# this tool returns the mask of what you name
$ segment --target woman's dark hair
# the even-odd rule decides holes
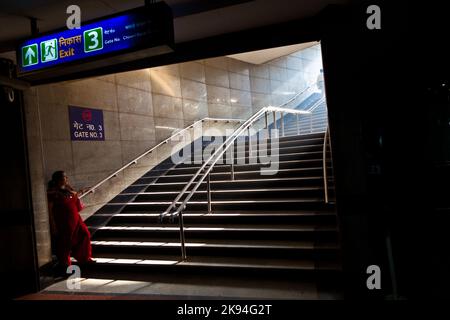
[[[56,171],[52,174],[52,178],[48,183],[48,189],[51,189],[57,187],[58,183],[59,182],[64,179],[65,173],[64,171]]]

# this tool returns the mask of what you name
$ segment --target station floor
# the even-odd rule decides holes
[[[244,283],[241,281],[222,283],[218,280],[216,283],[202,284],[155,282],[87,278],[80,278],[71,282],[72,286],[79,284],[79,288],[69,289],[66,280],[62,280],[51,285],[38,293],[22,297],[18,300],[144,300],[209,300],[224,299],[231,300],[238,299],[261,300],[269,299],[274,300],[280,299],[285,300],[296,300],[337,299],[333,294],[318,293],[314,284],[305,284],[297,285],[289,281],[272,283],[269,281],[253,283],[248,281]]]

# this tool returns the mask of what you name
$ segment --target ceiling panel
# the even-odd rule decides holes
[[[262,64],[280,57],[285,56],[298,51],[303,50],[312,46],[319,44],[319,42],[310,42],[306,43],[280,47],[262,50],[255,51],[233,55],[229,55],[228,57],[243,61],[248,63],[255,64]]]

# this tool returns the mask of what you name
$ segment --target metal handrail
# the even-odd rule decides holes
[[[313,133],[312,127],[313,119],[313,112],[325,102],[325,96],[323,96],[312,105],[307,111],[308,111],[312,114],[310,114],[309,125],[309,132],[312,133]],[[298,127],[298,134],[300,134],[299,129]]]
[[[296,99],[301,95],[308,90],[313,87],[316,83],[309,86],[302,91],[298,93],[293,97],[278,107],[269,106],[261,109],[251,117],[247,121],[249,120],[258,113],[262,110],[266,108],[272,108],[273,112],[283,110],[281,111],[290,110],[294,112],[291,112],[298,115],[301,114],[309,114],[309,111],[303,111],[291,109],[287,109],[281,108],[287,105]],[[192,183],[198,175],[198,172],[188,183],[183,190],[179,193],[177,197],[172,203],[160,216],[161,219],[170,212],[170,211],[176,204]],[[198,171],[199,172],[204,169],[209,160],[215,155],[213,154]],[[225,144],[229,140],[226,140],[221,147]],[[266,113],[266,125],[268,121]],[[274,117],[274,121],[276,120]],[[237,128],[235,132],[238,130]]]
[[[246,121],[245,121],[243,125],[234,131],[232,135],[230,135],[227,139],[217,150],[220,150],[233,136],[236,132],[248,122],[258,115],[258,119],[263,113],[274,112],[286,112],[296,114],[309,114],[309,112],[307,111],[298,110],[281,108],[282,107],[275,107],[269,106],[261,109],[252,116]],[[216,155],[217,151],[212,155],[208,159],[191,179],[168,208],[161,214],[161,218],[168,214],[173,208],[187,190],[197,177],[205,168],[214,156]],[[248,125],[243,129],[243,130],[247,129]],[[222,154],[228,149],[227,147]],[[286,104],[290,102],[288,101]],[[254,121],[250,122],[253,123]]]
[[[161,221],[165,215],[171,215],[172,218],[178,215],[179,217],[182,258],[184,261],[186,258],[186,254],[184,234],[184,225],[182,212],[186,207],[187,203],[203,182],[206,177],[208,177],[208,185],[210,185],[210,179],[209,175],[214,166],[217,162],[240,135],[245,131],[250,128],[250,126],[262,116],[272,112],[276,120],[276,112],[296,114],[298,115],[303,114],[309,114],[308,111],[283,108],[281,107],[274,107],[270,106],[261,109],[254,114],[230,135],[222,145],[218,148],[216,150],[200,168],[166,210],[160,215]],[[175,212],[171,213],[171,211],[188,189],[202,172],[204,172],[201,177],[184,200],[178,207]],[[208,195],[208,211],[210,211],[210,195]],[[208,186],[208,193],[211,193],[210,186]],[[267,116],[266,117],[266,127],[268,127]],[[288,104],[291,101],[289,101],[281,106]]]
[[[311,113],[317,109],[321,104],[325,102],[325,96],[322,96],[321,98],[314,103],[312,107],[310,107],[307,111],[311,112]]]
[[[320,99],[315,102],[314,103],[310,108],[306,110],[309,113],[310,117],[310,126],[312,126],[312,113],[321,105],[325,102],[325,96],[322,96]],[[281,113],[281,126],[282,136],[284,136],[284,126],[283,113]],[[298,115],[297,113],[296,125],[297,127],[297,134],[300,135],[300,129]],[[284,104],[285,105],[294,100],[290,99],[289,101]],[[307,89],[300,93],[301,94],[305,91],[309,89],[310,87],[307,88]],[[312,133],[312,129],[310,129],[311,134]],[[267,123],[267,118],[266,121]]]
[[[327,170],[326,155],[327,143],[329,139],[329,126],[327,126],[327,129],[324,136],[323,151],[323,167],[324,187],[324,191],[325,203],[327,204],[329,203],[328,188],[328,177]]]
[[[115,177],[120,173],[132,165],[137,164],[138,161],[147,155],[151,153],[156,149],[161,146],[168,143],[170,141],[175,137],[190,129],[194,128],[197,124],[205,121],[224,122],[228,123],[231,122],[241,122],[245,120],[239,119],[234,119],[212,118],[206,117],[201,119],[186,127],[178,131],[168,138],[159,143],[153,147],[146,151],[117,170],[104,179],[99,182],[85,192],[79,197],[81,198],[95,192],[99,187],[111,179]]]
[[[293,97],[286,102],[281,105],[280,106],[280,107],[285,106],[291,102],[296,100],[296,99],[307,91],[311,89],[313,87],[317,85],[317,82],[316,82],[314,83],[313,83],[308,86],[302,91],[298,93]]]
[[[229,122],[242,122],[242,119],[234,119],[212,118],[206,117],[199,120],[172,135],[172,136],[164,140],[155,146],[148,150],[143,153],[105,178],[90,188],[79,197],[80,199],[90,194],[95,192],[96,189],[111,179],[115,177],[120,173],[132,165],[136,164],[140,159],[153,152],[157,148],[167,143],[176,136],[187,130],[192,128],[196,125],[201,122],[209,121],[213,121],[218,122],[218,121]],[[280,106],[285,106],[296,99],[305,92],[313,87],[316,83],[309,86],[299,93],[298,93],[292,98]]]

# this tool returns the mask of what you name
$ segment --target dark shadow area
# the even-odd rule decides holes
[[[449,54],[446,42],[449,29],[444,7],[429,3],[419,6],[407,1],[379,2],[383,13],[382,30],[368,30],[363,19],[366,6],[353,7],[353,11],[330,11],[325,24],[322,46],[336,180],[338,210],[342,228],[346,292],[348,298],[389,298],[393,292],[386,240],[390,237],[398,289],[397,296],[410,299],[449,298],[448,291],[443,291],[449,284],[445,270],[449,270],[443,226],[448,224],[448,215],[445,210],[436,211],[438,202],[440,208],[448,208],[448,182],[445,178],[447,172],[448,108]],[[366,287],[366,267],[373,264],[380,265],[382,272],[382,291],[369,291]],[[425,41],[432,46],[421,46],[420,41]],[[442,166],[435,165],[439,159]]]
[[[1,168],[0,173],[0,213],[2,221],[0,225],[0,277],[2,281],[1,298],[10,299],[39,290],[36,249],[34,229],[34,220],[31,202],[30,179],[28,168],[28,159],[23,107],[22,92],[1,86],[0,91],[0,107],[2,118],[0,129],[0,134],[2,138],[2,155],[0,159]],[[0,60],[0,75],[8,76],[12,67],[8,61]]]

